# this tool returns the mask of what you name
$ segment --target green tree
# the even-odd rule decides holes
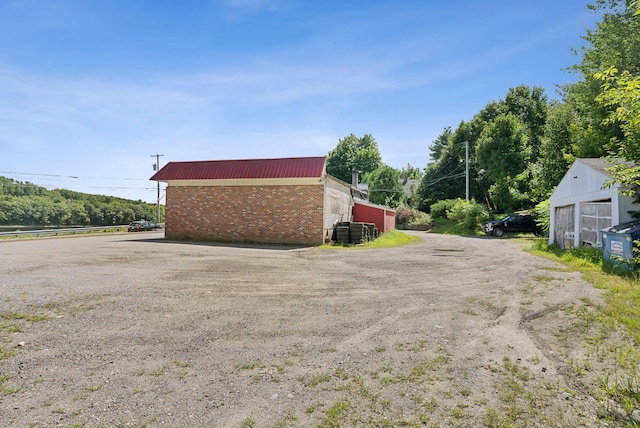
[[[618,143],[623,139],[623,133],[618,123],[607,120],[611,113],[611,106],[596,101],[604,90],[601,82],[596,75],[610,69],[615,69],[629,72],[633,77],[640,74],[640,20],[636,14],[638,10],[637,2],[610,0],[598,0],[587,7],[604,14],[593,30],[588,30],[583,38],[586,44],[575,52],[581,55],[580,62],[572,67],[571,71],[579,75],[581,79],[577,82],[567,85],[563,89],[563,98],[576,112],[575,146],[572,152],[578,157],[599,157],[618,150]]]
[[[431,147],[431,156],[434,161],[428,164],[424,171],[418,193],[420,200],[418,207],[421,211],[430,212],[430,206],[441,200],[458,198],[465,195],[465,164],[464,143],[460,132],[453,133],[450,128],[445,128],[441,135],[434,141]],[[465,127],[463,121],[458,129]]]
[[[588,44],[581,49],[581,62],[575,66],[574,70],[582,75],[582,80],[568,87],[566,92],[568,101],[578,112],[584,123],[581,130],[588,136],[595,135],[591,140],[584,138],[579,139],[601,147],[598,156],[607,155],[614,159],[616,164],[611,170],[614,179],[628,188],[630,193],[640,200],[640,173],[637,166],[640,160],[640,100],[640,5],[638,1],[620,0],[599,0],[588,6],[592,9],[605,12],[593,31],[588,31],[584,38]],[[576,102],[576,93],[582,97]],[[575,150],[576,154],[584,153]]]
[[[486,171],[486,177],[493,183],[489,191],[495,210],[509,210],[520,208],[523,204],[521,186],[522,178],[521,174],[525,171],[531,150],[527,133],[524,125],[520,119],[511,113],[499,116],[484,128],[476,146],[476,162]]]
[[[62,189],[51,190],[29,183],[22,183],[0,176],[0,224],[15,225],[32,225],[36,226],[47,225],[109,225],[126,224],[134,220],[155,218],[156,212],[156,205],[109,196],[93,195]]]
[[[399,173],[399,177],[404,179],[404,178],[416,180],[420,180],[422,176],[422,172],[419,167],[415,167],[413,166],[408,163],[406,166],[401,169]]]
[[[597,73],[595,77],[603,82],[603,92],[596,100],[603,105],[612,109],[609,116],[604,120],[608,123],[615,123],[619,125],[624,137],[617,142],[618,149],[614,154],[614,165],[610,170],[615,180],[629,189],[628,193],[634,196],[636,201],[640,201],[640,76],[632,76],[627,70],[620,74],[614,67],[602,73]]]
[[[449,140],[453,132],[450,127],[447,127],[431,144],[429,148],[432,161],[437,162],[441,160],[449,144]]]
[[[357,171],[362,175],[372,172],[382,165],[381,157],[377,143],[371,134],[366,134],[361,139],[350,133],[350,135],[340,140],[336,148],[328,153],[326,167],[328,174],[345,182],[351,183],[352,175],[352,171]]]
[[[85,209],[84,205],[79,201],[68,201],[69,209],[69,218],[65,224],[76,225],[90,225],[90,219],[88,214]]]
[[[374,203],[394,207],[398,206],[404,194],[402,185],[399,180],[399,171],[387,165],[384,165],[377,169],[364,175],[362,182],[369,184],[369,200]]]
[[[537,158],[542,140],[547,119],[548,104],[547,97],[543,88],[535,86],[531,88],[526,85],[521,85],[517,87],[509,89],[504,101],[506,112],[518,117],[523,125],[527,129],[529,151],[528,152],[529,158],[527,162]]]
[[[548,100],[542,88],[522,85],[509,89],[504,98],[489,103],[468,122],[463,122],[453,131],[447,127],[430,148],[433,162],[426,166],[419,193],[421,198],[420,208],[426,210],[438,200],[461,198],[466,196],[465,182],[464,178],[466,157],[465,144],[469,142],[469,154],[470,198],[507,207],[524,205],[543,197],[535,192],[536,188],[532,186],[532,179],[538,172],[534,165],[540,156],[548,113]],[[518,135],[489,139],[489,134],[498,132],[498,128],[504,124],[505,117],[509,117],[511,122],[518,122]],[[514,159],[507,160],[508,165],[503,165],[503,156],[516,156],[517,163],[508,163]],[[494,201],[497,197],[502,201],[498,204]],[[506,173],[502,170],[506,167],[511,169]],[[483,158],[478,159],[481,151]],[[514,143],[516,147],[508,147]]]
[[[485,206],[476,202],[475,200],[465,201],[461,199],[458,199],[447,213],[447,218],[456,221],[458,225],[468,230],[478,232],[482,231],[483,225],[490,217]]]
[[[617,124],[621,129],[623,136],[618,142],[619,149],[616,154],[629,161],[635,162],[640,161],[640,74],[634,76],[626,70],[619,75],[617,69],[611,68],[601,73],[596,73],[595,77],[603,81],[603,92],[595,99],[601,104],[611,109],[609,114],[605,120],[606,124]]]
[[[549,105],[547,119],[544,130],[544,134],[540,145],[538,159],[529,166],[531,183],[530,188],[531,199],[535,202],[543,201],[549,197],[572,163],[575,158],[572,148],[577,144],[573,130],[576,117],[575,111],[566,103],[554,102]]]

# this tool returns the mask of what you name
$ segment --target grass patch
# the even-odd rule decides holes
[[[612,273],[612,267],[603,262],[601,250],[591,248],[582,248],[562,250],[556,245],[549,246],[546,242],[535,242],[529,251],[537,255],[559,262],[583,274],[583,278],[598,288],[605,290],[603,304],[595,304],[590,301],[583,300],[583,306],[576,308],[569,308],[565,311],[576,317],[575,327],[583,334],[588,352],[587,359],[577,362],[571,359],[567,363],[577,375],[584,378],[583,382],[595,384],[593,393],[603,405],[600,416],[611,421],[618,419],[623,413],[632,426],[639,426],[638,412],[640,408],[640,350],[640,280],[631,276],[619,276]],[[598,371],[598,378],[593,378],[591,367],[603,361],[608,363]]]
[[[554,280],[554,277],[543,275],[535,275],[531,278],[534,280],[538,282],[546,285],[550,283],[550,282]]]
[[[550,400],[554,399],[557,393],[556,388],[547,389],[536,386],[533,376],[529,369],[521,365],[518,360],[514,361],[505,356],[502,362],[502,366],[496,367],[495,376],[497,380],[495,385],[498,395],[497,407],[487,407],[484,419],[485,426],[498,428],[522,426],[529,426],[529,422],[534,426],[554,426],[555,416],[550,416],[540,410],[547,406]],[[522,424],[523,420],[528,423]]]
[[[254,427],[256,424],[256,420],[252,417],[247,417],[240,425],[241,428],[247,428]]]
[[[7,358],[11,357],[15,355],[15,351],[3,348],[0,348],[0,361],[1,361]]]
[[[313,387],[318,385],[321,383],[328,382],[332,379],[331,375],[325,374],[321,374],[323,375],[317,375],[313,376],[308,379],[307,379],[302,376],[297,379],[305,386],[308,387]]]
[[[8,320],[23,320],[33,322],[39,322],[44,321],[49,319],[49,315],[39,314],[31,314],[19,312],[5,312],[0,314],[0,318]]]
[[[294,427],[299,425],[298,422],[299,422],[297,416],[296,417],[294,413],[289,413],[277,421],[275,427],[278,428]]]
[[[30,322],[34,323],[48,320],[50,317],[45,314],[32,314],[21,312],[0,312],[0,333],[12,333],[21,332],[23,327],[23,322]]]
[[[33,314],[21,312],[13,312],[10,311],[6,312],[0,312],[0,339],[7,340],[9,334],[14,333],[22,332],[25,323],[30,322],[34,323],[48,320],[51,316],[44,314]],[[15,355],[16,351],[0,347],[0,361],[6,359]]]
[[[376,239],[367,243],[360,245],[364,248],[383,248],[403,246],[413,244],[419,242],[421,238],[411,235],[407,234],[397,230],[393,230],[382,234]]]
[[[619,276],[612,273],[610,267],[603,263],[602,254],[600,250],[593,248],[583,248],[563,250],[554,245],[550,246],[545,242],[537,242],[528,250],[533,253],[562,263],[583,274],[583,278],[598,288],[606,290],[605,297],[606,304],[601,307],[595,307],[602,320],[610,324],[623,326],[633,338],[636,344],[640,344],[640,281],[631,277]]]
[[[349,409],[349,404],[344,401],[338,401],[329,408],[326,412],[326,416],[324,420],[317,426],[320,428],[339,428],[343,426],[342,421],[345,417]]]
[[[446,218],[441,217],[434,219],[433,225],[429,233],[446,234],[452,235],[473,236],[485,236],[484,231],[477,229],[470,229],[463,226],[456,221]]]
[[[340,245],[324,244],[319,248],[349,248],[360,249],[383,248],[389,248],[410,245],[419,242],[421,238],[411,235],[409,235],[398,230],[393,230],[382,234],[377,239],[361,244],[348,244]]]
[[[4,384],[15,377],[15,375],[11,374],[3,374],[5,375],[0,375],[0,396],[13,394],[19,391],[19,388],[14,388],[5,386]]]

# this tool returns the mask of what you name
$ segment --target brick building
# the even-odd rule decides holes
[[[338,221],[347,221],[352,218],[354,202],[349,185],[326,174],[325,157],[177,162],[169,162],[153,176],[150,180],[166,182],[165,237],[172,239],[187,239],[238,242],[317,245],[329,240],[333,225]]]

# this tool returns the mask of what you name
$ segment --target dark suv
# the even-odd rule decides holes
[[[500,219],[487,222],[484,227],[485,233],[498,237],[502,236],[506,233],[516,232],[525,233],[532,233],[537,236],[541,236],[543,233],[542,227],[538,223],[529,213],[515,213]]]
[[[151,222],[142,220],[140,221],[134,221],[129,224],[128,228],[128,232],[149,231],[155,229],[155,224]]]

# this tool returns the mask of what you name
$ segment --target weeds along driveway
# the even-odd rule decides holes
[[[563,267],[520,251],[519,242],[502,239],[467,238],[414,232],[422,242],[401,248],[364,250],[207,245],[164,241],[162,232],[140,233],[0,242],[1,277],[0,284],[0,419],[5,426],[218,426],[222,427],[353,426],[495,426],[515,420],[541,425],[574,426],[595,424],[595,405],[566,368],[565,358],[581,351],[558,339],[558,331],[571,323],[562,306],[578,304],[582,297],[597,299],[597,291]]]

